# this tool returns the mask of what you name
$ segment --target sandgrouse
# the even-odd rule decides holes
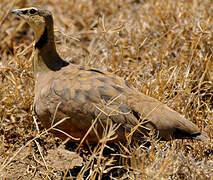
[[[68,133],[71,137],[71,141],[78,142],[83,139],[90,143],[97,143],[109,125],[116,125],[116,138],[112,141],[125,141],[127,137],[131,134],[131,138],[139,141],[143,139],[144,135],[148,135],[150,131],[155,132],[156,136],[163,140],[180,139],[187,138],[201,140],[208,138],[201,133],[198,127],[178,113],[159,101],[142,93],[131,87],[129,83],[117,76],[107,72],[103,72],[96,69],[76,65],[64,61],[59,55],[56,50],[54,39],[54,35],[53,18],[51,12],[39,8],[32,7],[28,8],[13,10],[12,12],[25,20],[30,25],[34,32],[35,38],[35,52],[34,63],[35,87],[34,110],[38,118],[47,129],[63,119],[67,119],[59,123],[53,132],[57,137],[66,138]]]

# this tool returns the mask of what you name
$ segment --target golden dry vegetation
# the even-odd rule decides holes
[[[156,0],[90,0],[46,0],[42,1],[18,0],[1,0],[0,5],[0,179],[7,179],[114,179],[213,179],[213,151],[212,147],[213,127],[213,44],[213,5],[211,0]],[[138,90],[165,103],[198,125],[210,138],[207,142],[201,142],[186,140],[177,140],[169,142],[159,142],[151,137],[147,138],[146,144],[126,146],[116,145],[108,148],[104,141],[95,146],[83,146],[77,151],[78,144],[67,142],[63,142],[46,132],[32,111],[34,82],[30,58],[33,51],[33,32],[26,23],[10,13],[11,9],[27,7],[36,5],[52,10],[55,21],[55,32],[58,52],[66,60],[78,64],[84,64],[114,73],[124,78],[134,85]]]

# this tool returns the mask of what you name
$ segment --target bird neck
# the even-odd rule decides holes
[[[69,63],[63,60],[59,55],[56,50],[55,44],[54,37],[53,23],[49,22],[51,23],[46,23],[46,25],[42,34],[38,39],[36,38],[35,48],[36,52],[34,60],[34,72],[36,76],[39,74],[44,73],[50,71],[57,71],[61,69],[63,67],[68,65]],[[36,35],[35,33],[35,37],[39,37]]]

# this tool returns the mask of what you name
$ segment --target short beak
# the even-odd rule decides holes
[[[22,12],[17,9],[13,10],[10,12],[17,15],[21,15],[19,14]]]

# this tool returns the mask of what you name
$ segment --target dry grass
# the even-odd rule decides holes
[[[0,148],[0,179],[71,179],[77,176],[80,180],[84,177],[88,179],[108,179],[114,177],[126,179],[213,179],[213,152],[212,148],[213,126],[213,59],[212,55],[213,39],[213,11],[212,0],[191,0],[185,1],[167,0],[151,1],[141,0],[95,0],[91,1],[81,0],[55,0],[35,1],[21,0],[13,1],[1,0],[0,5]],[[112,72],[126,79],[135,86],[138,90],[158,99],[177,111],[189,118],[209,134],[210,140],[206,142],[188,141],[157,142],[151,138],[147,139],[151,145],[147,147],[142,145],[107,147],[106,142],[109,137],[105,137],[100,144],[94,147],[89,146],[81,148],[79,152],[83,159],[76,154],[71,152],[78,146],[73,143],[66,143],[45,132],[40,123],[33,114],[32,110],[34,81],[31,69],[31,60],[33,35],[32,31],[24,21],[20,20],[9,13],[11,9],[24,7],[37,5],[45,7],[54,13],[57,47],[60,54],[68,61],[78,64],[85,64]]]

